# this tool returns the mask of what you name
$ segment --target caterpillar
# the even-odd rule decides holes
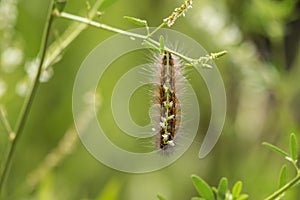
[[[157,71],[155,76],[160,78],[158,78],[154,95],[155,101],[154,101],[157,105],[159,119],[155,122],[159,121],[159,126],[156,125],[157,129],[152,129],[157,132],[156,145],[158,150],[166,151],[176,146],[176,137],[180,120],[180,102],[177,93],[179,84],[182,78],[182,74],[180,70],[180,65],[178,61],[170,52],[164,51],[159,64],[155,66],[157,66]]]

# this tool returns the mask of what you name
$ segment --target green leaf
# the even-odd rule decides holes
[[[290,136],[290,142],[291,158],[295,161],[296,161],[298,156],[298,145],[296,136],[293,132]]]
[[[218,193],[218,189],[214,187],[211,187],[214,194],[217,194]]]
[[[162,197],[164,196],[158,195],[157,194],[158,199],[161,200],[166,200],[166,198]]]
[[[159,40],[160,44],[160,53],[163,54],[164,52],[164,37],[161,35]]]
[[[185,66],[190,67],[195,66],[191,63],[186,63]]]
[[[56,0],[54,4],[54,10],[55,8],[58,12],[62,12],[64,10],[67,0]]]
[[[123,18],[129,21],[130,22],[131,22],[139,26],[147,27],[148,25],[147,26],[147,22],[148,21],[137,18],[128,16],[124,16]]]
[[[272,150],[281,154],[286,157],[287,155],[288,157],[288,153],[287,153],[283,150],[278,147],[266,142],[261,143],[266,147]]]
[[[233,186],[232,193],[232,199],[237,199],[239,196],[242,189],[242,183],[243,182],[239,181]]]
[[[223,177],[220,181],[218,186],[217,199],[218,200],[225,200],[227,191],[228,189],[228,183],[227,179]]]
[[[206,200],[200,197],[192,197],[192,199],[190,200]]]
[[[245,200],[249,198],[249,195],[245,194],[240,195],[237,199],[238,200]]]
[[[103,1],[99,8],[100,9],[102,10],[106,8],[117,1],[118,0],[103,0]]]
[[[192,175],[191,177],[195,187],[199,194],[206,200],[214,200],[214,196],[212,191],[209,185],[203,180],[199,177],[195,175]]]
[[[285,164],[281,169],[281,170],[279,178],[279,188],[280,188],[286,184],[287,182],[287,168]]]

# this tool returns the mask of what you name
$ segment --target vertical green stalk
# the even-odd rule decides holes
[[[35,97],[39,83],[40,75],[41,77],[42,67],[45,59],[47,44],[49,39],[50,31],[53,20],[53,16],[52,14],[54,6],[54,0],[51,0],[48,13],[46,24],[44,28],[42,42],[41,40],[40,54],[40,59],[36,76],[33,82],[28,95],[26,98],[19,116],[19,119],[16,125],[15,132],[15,138],[11,141],[11,145],[9,147],[7,156],[4,159],[4,167],[1,173],[0,180],[0,194],[2,194],[3,186],[6,179],[8,175],[13,156],[16,148],[16,145],[22,133],[30,111],[34,97]]]

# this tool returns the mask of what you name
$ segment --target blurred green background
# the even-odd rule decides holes
[[[179,18],[172,28],[193,38],[209,52],[227,50],[229,54],[215,61],[223,77],[227,96],[227,117],[222,134],[214,149],[206,158],[199,160],[198,152],[210,121],[210,98],[200,74],[189,73],[189,76],[199,100],[201,119],[197,138],[189,150],[176,162],[164,169],[146,174],[131,174],[119,172],[105,166],[92,157],[78,139],[73,127],[72,108],[72,90],[77,70],[84,59],[97,44],[115,34],[110,32],[90,27],[83,31],[61,54],[61,60],[52,66],[53,74],[49,80],[41,84],[33,104],[23,135],[19,141],[8,178],[3,188],[8,199],[43,199],[154,200],[158,193],[171,200],[189,199],[197,195],[190,178],[190,174],[196,174],[215,187],[221,177],[227,177],[231,186],[240,179],[244,185],[244,192],[249,194],[251,199],[262,199],[277,189],[278,174],[282,165],[286,163],[283,158],[262,146],[261,142],[266,141],[287,149],[289,134],[294,131],[300,138],[300,42],[300,2],[293,0],[240,0],[194,1],[193,8],[186,13],[186,17]],[[14,127],[28,88],[31,65],[38,53],[46,15],[49,6],[47,1],[33,0],[0,0],[0,104],[5,108],[9,122]],[[124,16],[133,16],[147,20],[150,26],[156,26],[184,1],[172,0],[116,0],[110,5],[101,9],[103,15],[95,20],[126,30],[137,27],[122,18]],[[99,116],[101,123],[106,124],[111,134],[120,134],[118,128],[111,119],[110,101],[111,91],[118,78],[128,70],[120,61],[109,71],[101,82],[107,86],[99,87]],[[144,98],[145,89],[140,89],[133,98],[130,107],[134,119],[140,124],[147,124],[150,120],[145,113],[149,105],[149,98]],[[58,18],[54,22],[51,34],[51,42],[57,41],[72,22]],[[86,17],[86,1],[67,1],[65,11]],[[9,144],[8,137],[1,124],[0,129],[0,160],[2,165]],[[299,186],[287,192],[285,199],[295,200],[300,198]],[[121,145],[130,149],[134,141],[111,136]],[[137,63],[136,56],[131,56],[126,66],[133,66]],[[288,165],[289,177],[293,177],[294,173],[292,166]],[[91,6],[95,1],[90,1]]]

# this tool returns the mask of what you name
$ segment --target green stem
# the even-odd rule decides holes
[[[52,11],[53,11],[54,4],[54,0],[51,0],[45,28],[44,29],[43,37],[41,42],[40,55],[40,60],[37,73],[32,85],[30,92],[25,101],[19,116],[19,119],[16,126],[15,134],[16,134],[14,139],[13,139],[8,151],[8,154],[4,162],[4,168],[1,174],[0,179],[0,194],[2,193],[2,189],[6,178],[8,174],[10,166],[16,147],[16,145],[19,139],[24,128],[25,123],[28,117],[30,109],[32,105],[33,100],[36,93],[39,85],[39,79],[42,71],[42,67],[45,59],[46,51],[47,44],[49,39],[50,31],[53,19]]]
[[[56,62],[60,60],[62,52],[66,49],[66,47],[70,45],[72,41],[74,41],[82,31],[88,27],[88,24],[84,23],[77,24],[75,20],[68,28],[64,33],[47,48],[47,51],[46,58],[43,65],[43,69],[46,70]],[[95,2],[93,6],[90,10],[87,15],[92,18],[96,15],[98,7],[103,3],[103,0],[97,0],[97,2]],[[61,14],[58,11],[53,13],[53,15],[57,16]]]
[[[149,38],[156,32],[160,29],[163,28],[164,25],[165,27],[166,23],[164,22],[162,23],[153,31],[146,37]]]
[[[297,176],[294,178],[289,182],[278,190],[276,191],[272,194],[263,200],[274,200],[278,197],[280,196],[290,188],[297,184],[300,180],[300,170],[297,171]]]
[[[64,12],[60,13],[55,13],[57,17],[60,17],[66,19],[83,23],[94,27],[99,28],[116,33],[117,33],[131,37],[139,38],[150,42],[158,47],[159,47],[160,43],[150,38],[149,39],[149,35],[142,35],[123,30],[104,24],[79,16]],[[193,59],[185,56],[181,54],[166,47],[166,50],[174,55],[179,57],[189,63],[193,63],[198,62],[203,59],[207,59],[207,56],[201,57],[197,59]],[[161,25],[152,32],[149,34],[152,35],[165,25],[165,23],[162,23]],[[212,60],[216,59],[217,58],[212,58]]]
[[[142,38],[140,39],[145,39],[148,37],[143,35],[137,34],[119,29],[111,26],[94,21],[87,18],[82,17],[75,15],[63,12],[59,13],[56,13],[56,16],[59,17],[67,19],[74,21],[80,22],[86,24],[99,28],[113,32],[123,34],[121,35],[126,35],[131,37]]]

